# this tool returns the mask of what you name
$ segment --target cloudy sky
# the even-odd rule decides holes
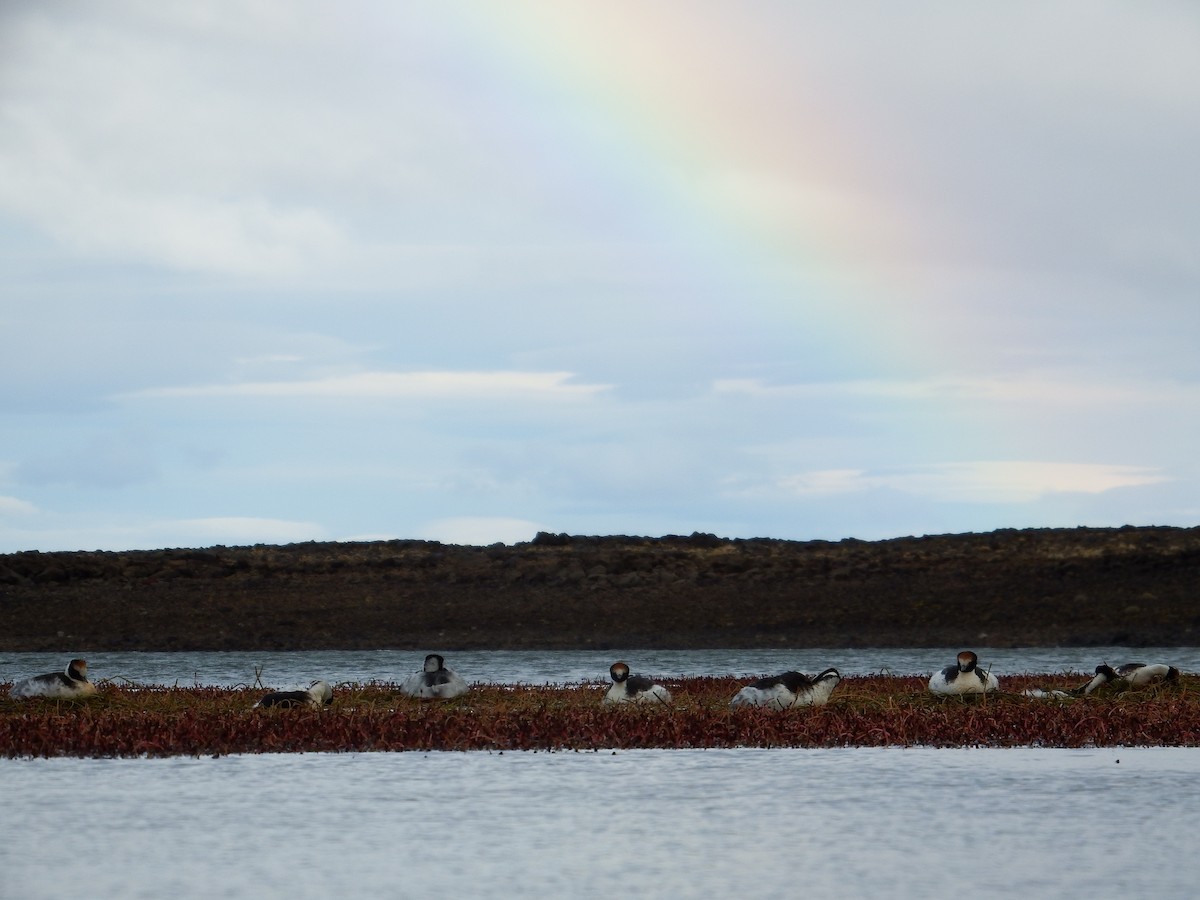
[[[902,3],[544,2],[21,2],[0,5],[0,552],[402,538],[510,544],[548,532],[842,539],[1048,526],[1194,525],[1200,518],[1200,8],[1191,2]]]

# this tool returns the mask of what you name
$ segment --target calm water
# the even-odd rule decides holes
[[[608,753],[469,753],[323,754],[131,760],[23,760],[0,762],[0,896],[16,898],[614,897],[992,897],[1019,893],[1024,898],[1194,897],[1200,866],[1194,855],[1200,819],[1200,750],[1167,748],[1088,750],[920,750],[916,749],[647,751]]]
[[[963,750],[908,749],[641,751],[610,753],[429,753],[250,755],[219,758],[0,760],[0,898],[419,897],[794,897],[800,894],[846,897],[992,896],[1018,891],[1027,898],[1105,897],[1135,892],[1164,897],[1193,897],[1200,869],[1193,850],[1200,827],[1200,750],[1174,748]],[[959,648],[940,650],[493,652],[446,653],[448,662],[471,681],[542,684],[603,680],[612,661],[625,657],[640,671],[656,675],[756,674],[836,665],[844,674],[927,673],[950,662]],[[79,653],[88,657],[92,676],[152,684],[297,686],[319,677],[335,682],[396,681],[420,667],[424,654],[410,651],[279,653]],[[1098,661],[1166,661],[1192,673],[1200,669],[1198,649],[975,649],[995,673],[1090,671]],[[0,681],[60,668],[70,654],[0,654]]]
[[[444,652],[448,664],[470,682],[554,684],[608,679],[608,667],[619,658],[629,661],[636,672],[665,677],[684,675],[763,675],[793,669],[814,673],[833,665],[845,676],[878,673],[927,674],[952,663],[960,647],[942,649],[734,650],[673,651],[633,650],[585,651],[478,651]],[[114,653],[80,650],[73,653],[0,653],[0,680],[12,680],[32,674],[63,669],[71,655],[87,657],[91,680],[122,679],[146,684],[252,686],[258,681],[267,688],[305,687],[316,678],[331,682],[396,682],[422,667],[423,651],[383,651]],[[1099,661],[1117,664],[1131,660],[1167,662],[1187,672],[1200,671],[1200,648],[1058,648],[994,649],[975,647],[982,664],[1002,678],[1005,673],[1092,672]]]

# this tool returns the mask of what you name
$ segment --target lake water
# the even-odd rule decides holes
[[[1193,850],[1200,827],[1200,750],[1187,748],[1086,749],[661,750],[584,753],[407,753],[246,755],[220,758],[0,760],[0,898],[93,898],[564,897],[917,897],[942,896],[1104,897],[1136,893],[1166,898],[1195,896],[1200,869]],[[640,671],[655,675],[756,674],[836,665],[845,674],[924,674],[949,663],[959,647],[944,650],[495,652],[446,654],[448,662],[471,681],[543,684],[603,680],[613,659],[626,658]],[[420,666],[424,654],[410,651],[294,653],[81,653],[88,658],[93,677],[159,684],[251,685],[294,686],[311,680],[395,682]],[[1165,661],[1191,672],[1200,670],[1198,649],[975,649],[995,673],[1090,671],[1098,661]],[[0,654],[0,680],[60,668],[70,654]]]
[[[952,663],[961,647],[937,649],[669,650],[547,651],[428,651],[443,653],[448,664],[470,682],[545,684],[608,680],[608,667],[619,658],[628,661],[636,672],[663,677],[683,675],[763,675],[794,669],[814,674],[831,665],[847,676],[889,672],[896,675],[927,674]],[[27,675],[63,669],[72,655],[87,658],[91,680],[116,679],[148,684],[181,685],[254,686],[258,680],[265,688],[305,687],[317,678],[331,682],[397,682],[422,667],[424,651],[202,652],[108,652],[80,650],[73,653],[0,653],[0,680],[14,680]],[[1117,664],[1128,661],[1167,662],[1186,672],[1200,671],[1200,648],[975,648],[981,664],[1002,678],[1005,673],[1092,672],[1099,662]]]
[[[0,762],[0,895],[10,898],[189,898],[470,897],[575,898],[1020,896],[1024,898],[1195,897],[1198,868],[1194,851],[1200,824],[1200,750],[1173,748],[960,750],[908,749],[645,751],[586,753],[454,753],[316,754],[127,760],[36,759]]]

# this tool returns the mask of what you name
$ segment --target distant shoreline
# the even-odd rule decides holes
[[[417,540],[118,552],[29,552],[0,555],[0,651],[135,650],[503,649],[712,648],[1022,646],[1200,646],[1200,528],[1125,527],[1015,530],[866,541],[728,540],[705,534],[655,538],[540,535],[526,544],[467,547]]]

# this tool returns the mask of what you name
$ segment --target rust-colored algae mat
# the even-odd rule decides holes
[[[100,694],[87,700],[16,700],[8,697],[9,684],[0,684],[0,757],[151,757],[245,753],[468,750],[564,750],[712,748],[810,748],[912,746],[949,747],[1003,747],[1200,746],[1200,678],[1185,675],[1177,681],[1127,693],[1053,698],[1023,697],[1025,688],[1072,689],[1087,681],[1086,675],[1060,673],[1001,677],[1003,693],[966,699],[933,697],[921,677],[876,675],[844,678],[827,706],[782,710],[729,708],[729,701],[746,680],[726,677],[660,679],[675,697],[672,706],[603,706],[600,702],[607,684],[592,682],[573,685],[473,685],[470,694],[449,702],[418,701],[401,694],[396,684],[343,684],[335,687],[333,704],[323,709],[253,709],[264,689],[101,684]]]

